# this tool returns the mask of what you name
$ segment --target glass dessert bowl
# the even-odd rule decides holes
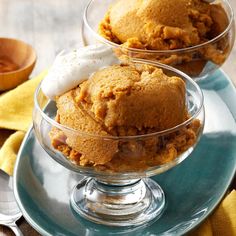
[[[126,136],[123,135],[124,131],[123,129],[116,130],[119,135],[95,134],[81,132],[70,127],[61,124],[63,119],[67,120],[71,120],[71,113],[62,118],[62,113],[57,113],[60,108],[60,100],[57,100],[57,104],[46,97],[39,86],[35,94],[35,106],[33,114],[33,122],[36,135],[41,145],[52,158],[69,170],[76,172],[86,177],[76,185],[71,194],[71,205],[74,211],[83,217],[96,223],[114,226],[135,226],[140,225],[160,217],[165,207],[165,196],[160,186],[153,180],[149,177],[162,173],[172,168],[180,163],[188,157],[194,149],[200,139],[204,125],[204,117],[203,96],[199,87],[190,77],[174,68],[164,65],[148,61],[135,59],[131,62],[136,67],[148,65],[162,69],[165,75],[182,79],[185,83],[186,90],[183,95],[184,99],[184,105],[188,115],[185,121],[175,126],[158,132],[154,132],[146,130],[134,135],[133,128],[128,131]],[[69,93],[61,97],[64,110],[65,108],[69,114],[74,108],[68,101],[69,97]],[[175,114],[175,107],[169,112]],[[151,113],[149,119],[155,119]],[[181,94],[181,89],[177,86],[178,90]],[[82,124],[87,126],[89,122]],[[178,99],[174,98],[173,102]],[[169,87],[170,91],[173,87]],[[113,96],[110,100],[114,100]],[[74,101],[78,101],[75,97]]]
[[[228,57],[233,47],[235,39],[235,33],[234,14],[232,8],[227,0],[221,0],[211,4],[216,5],[220,4],[223,8],[214,7],[211,13],[215,21],[211,23],[212,30],[205,34],[210,35],[208,39],[204,38],[197,44],[182,47],[178,44],[180,40],[176,39],[175,32],[176,29],[172,27],[168,27],[165,38],[160,43],[156,43],[155,36],[147,36],[146,44],[141,42],[134,37],[123,42],[121,42],[113,32],[110,23],[110,19],[107,15],[109,7],[117,1],[111,0],[90,0],[85,10],[82,31],[82,35],[85,45],[93,43],[96,41],[102,42],[107,45],[111,46],[119,57],[125,55],[134,58],[139,58],[154,61],[172,66],[182,71],[187,74],[196,81],[206,78],[216,70],[221,67]],[[189,17],[195,22],[193,33],[197,30],[200,32],[204,32],[209,27],[206,22],[204,22],[205,26],[200,18],[204,18],[206,15],[199,16],[193,11]],[[123,39],[128,35],[133,35],[126,32],[133,29],[128,28],[122,31],[122,25],[121,28],[115,31],[120,30]],[[155,28],[151,26],[147,31],[145,35],[154,34]],[[118,22],[123,20],[116,19],[119,17],[119,9],[117,9],[114,18]],[[157,46],[151,44],[157,44],[161,47],[159,44],[165,44],[162,49],[156,49]],[[126,23],[132,19],[127,18]],[[170,16],[179,13],[177,12],[173,14],[169,14]],[[124,28],[125,23],[122,23]]]

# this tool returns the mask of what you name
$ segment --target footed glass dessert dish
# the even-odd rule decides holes
[[[186,15],[187,10],[177,9],[175,13],[166,11],[165,5],[170,3],[163,3],[165,9],[157,9],[162,5],[157,2],[157,6],[146,6],[144,3],[141,8],[147,8],[136,13],[135,7],[131,3],[124,7],[125,1],[117,4],[114,9],[109,8],[120,1],[108,0],[89,0],[85,9],[82,30],[82,37],[85,45],[93,44],[98,41],[110,46],[119,57],[124,55],[133,58],[137,58],[154,61],[172,66],[182,71],[187,74],[196,81],[205,79],[223,65],[227,59],[233,47],[235,39],[235,27],[233,10],[230,3],[226,0],[215,1],[209,5],[213,5],[210,11],[210,15],[203,14],[197,9],[193,9]],[[177,27],[169,27],[184,19],[184,16],[194,27],[193,33],[197,33],[200,38],[206,33],[199,43],[182,47],[180,41],[184,40],[184,36],[180,37],[178,32],[182,30],[181,26]],[[168,33],[162,35],[158,30],[159,25],[156,24],[160,21],[161,25],[165,25],[165,21],[170,24],[163,29]],[[143,24],[139,22],[139,18],[131,19],[140,14],[140,19],[147,18],[147,23],[144,19]],[[143,33],[141,29],[148,31],[138,36],[146,42],[139,41],[137,34]],[[163,13],[167,13],[168,17],[162,16],[159,20],[158,15]],[[150,11],[150,16],[142,15]],[[158,7],[152,12],[149,8]],[[172,4],[177,8],[177,1]],[[139,28],[135,28],[137,24],[141,24]],[[174,17],[172,22],[170,16]],[[172,7],[167,8],[172,11]],[[155,10],[158,14],[153,14]],[[123,23],[133,21],[128,24]],[[126,42],[127,37],[131,37]],[[152,28],[153,24],[157,27]],[[152,4],[150,0],[148,4]],[[124,39],[124,42],[119,41]]]
[[[186,105],[188,117],[185,121],[173,127],[157,132],[148,132],[136,135],[101,135],[81,132],[61,124],[57,112],[56,102],[48,99],[43,93],[40,86],[38,88],[35,94],[35,106],[33,114],[33,120],[36,136],[41,145],[52,158],[66,168],[86,177],[76,185],[72,191],[71,196],[71,208],[81,216],[96,223],[113,226],[137,226],[159,218],[165,209],[165,196],[161,187],[149,177],[162,173],[172,168],[180,163],[188,157],[194,149],[200,139],[204,125],[204,117],[203,96],[199,87],[192,79],[182,72],[174,68],[153,62],[141,60],[133,60],[132,64],[139,65],[147,64],[156,67],[161,68],[166,75],[179,77],[185,82],[186,90],[183,101]],[[96,160],[96,165],[89,161],[85,162],[84,156],[89,160],[93,159]],[[109,157],[109,161],[105,162],[101,161],[105,158]],[[68,106],[69,110],[74,110],[73,106]],[[65,119],[72,119],[69,114]],[[150,114],[150,119],[153,119],[152,114]],[[81,152],[77,151],[81,148]]]

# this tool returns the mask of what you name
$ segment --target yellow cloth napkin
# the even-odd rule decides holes
[[[46,73],[46,71],[35,78],[30,80],[20,85],[16,88],[10,91],[0,95],[0,128],[19,131],[10,136],[3,145],[0,151],[0,168],[8,174],[11,175],[13,174],[14,165],[16,158],[17,153],[24,136],[24,135],[32,121],[32,111],[33,107],[34,93],[41,80],[42,80]],[[4,132],[0,130],[0,136],[4,136]]]
[[[17,131],[8,138],[4,144],[0,151],[0,168],[4,171],[10,175],[12,175],[13,170],[16,159],[17,154],[22,141],[25,135],[25,132],[21,131]]]
[[[191,233],[187,235],[191,236],[235,236],[236,234],[236,192],[234,189],[221,203],[211,216],[206,219],[203,224],[202,224],[195,230]]]
[[[28,81],[21,85],[15,89],[4,94],[0,96],[0,128],[15,130],[19,130],[12,134],[6,141],[0,150],[0,168],[10,175],[12,174],[15,161],[17,153],[26,131],[31,123],[32,119],[33,98],[34,92],[39,83],[42,79],[45,76],[46,72],[44,72],[34,79]],[[232,191],[222,202],[213,214],[202,224],[195,230],[188,235],[192,236],[231,236],[236,235],[236,191]],[[0,131],[0,141],[1,139],[1,129]]]
[[[18,130],[27,131],[28,127],[32,120],[33,97],[35,90],[42,79],[45,75],[45,71],[35,78],[27,81],[16,88],[0,96],[0,128],[2,128],[14,130]]]

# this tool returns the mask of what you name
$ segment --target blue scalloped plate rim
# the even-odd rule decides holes
[[[220,202],[226,193],[235,174],[236,168],[236,91],[234,86],[228,77],[222,70],[218,70],[206,80],[199,82],[205,97],[206,119],[206,125],[203,136],[199,144],[190,157],[178,166],[167,172],[152,178],[162,186],[166,196],[167,202],[165,211],[160,219],[149,224],[140,227],[122,228],[108,227],[95,224],[83,219],[74,213],[70,206],[69,201],[70,192],[77,181],[84,177],[67,170],[51,159],[41,147],[37,141],[32,127],[27,133],[18,154],[14,172],[14,191],[17,202],[25,218],[29,223],[33,227],[40,233],[44,235],[91,235],[95,236],[102,235],[119,235],[134,236],[143,235],[147,236],[162,235],[182,235],[194,229],[202,223],[212,212]]]

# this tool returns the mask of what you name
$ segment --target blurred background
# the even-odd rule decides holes
[[[17,38],[25,41],[32,45],[37,50],[38,59],[33,75],[37,74],[42,70],[50,66],[52,63],[55,57],[62,49],[75,48],[82,45],[81,34],[81,25],[83,9],[88,0],[63,0],[57,1],[37,0],[0,0],[0,37],[6,37]],[[230,78],[236,82],[236,47],[235,45],[234,50],[229,59],[223,66],[224,71],[230,76]],[[236,0],[228,0],[232,3],[233,9],[236,9]]]

